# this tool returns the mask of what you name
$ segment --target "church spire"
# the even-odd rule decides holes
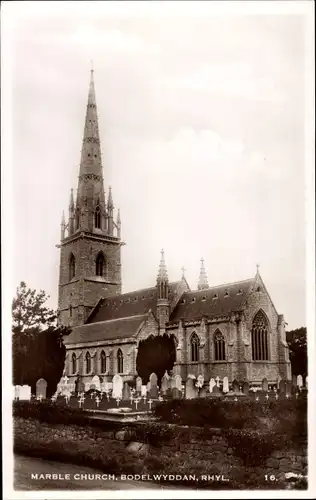
[[[162,248],[161,253],[161,258],[158,272],[157,283],[168,283],[168,278],[167,269],[164,256],[164,251]]]
[[[201,265],[199,278],[198,283],[198,290],[208,289],[209,288],[207,275],[206,272],[204,265],[204,260],[205,259],[201,258]]]
[[[97,111],[94,81],[94,71],[92,68],[91,71],[88,99],[85,121],[83,141],[81,156],[80,170],[79,177],[89,174],[93,174],[102,178],[102,169],[101,158],[100,143]]]

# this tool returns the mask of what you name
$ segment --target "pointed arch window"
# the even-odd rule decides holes
[[[101,229],[101,213],[100,208],[101,207],[97,206],[95,212],[95,228]]]
[[[122,349],[118,349],[117,354],[117,373],[123,373],[123,354],[121,350]]]
[[[91,356],[89,352],[87,352],[85,358],[85,362],[86,374],[89,374],[91,371]]]
[[[106,269],[106,265],[104,256],[102,252],[100,252],[97,257],[96,260],[96,275],[99,276],[104,277],[106,273],[105,274]]]
[[[252,359],[255,361],[266,361],[269,359],[268,346],[268,323],[263,311],[260,310],[255,316],[253,320],[252,329]]]
[[[214,335],[214,357],[215,361],[223,361],[226,359],[225,352],[225,341],[222,333],[218,330],[217,329]]]
[[[101,352],[100,358],[101,364],[101,373],[105,373],[106,371],[106,355],[103,349]]]
[[[75,277],[76,273],[76,263],[74,255],[71,253],[69,260],[69,281]]]
[[[199,352],[200,342],[199,338],[196,333],[193,333],[191,337],[190,343],[191,353],[191,361],[195,362],[199,361]]]
[[[76,355],[74,352],[72,355],[72,374],[76,374],[77,370],[77,360]]]

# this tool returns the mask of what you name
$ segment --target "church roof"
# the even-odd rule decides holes
[[[70,334],[64,338],[65,345],[81,343],[87,343],[128,338],[132,337],[136,335],[141,325],[148,316],[147,314],[128,317],[94,323],[93,325],[89,324],[82,325],[74,328]]]
[[[102,298],[92,312],[87,321],[88,324],[122,318],[127,318],[132,316],[145,314],[151,309],[155,315],[156,314],[157,302],[157,288],[155,287],[148,288],[106,298]],[[170,301],[172,301],[173,297],[180,282],[174,282],[169,284]]]
[[[212,287],[202,290],[186,292],[181,297],[177,305],[171,315],[169,323],[177,323],[180,319],[189,320],[199,319],[203,316],[210,317],[226,316],[235,311],[241,310],[243,306],[248,293],[255,280],[254,278],[246,280]]]

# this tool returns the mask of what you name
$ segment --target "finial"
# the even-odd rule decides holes
[[[165,262],[164,255],[164,251],[162,248],[161,253],[161,257],[158,274],[158,278],[156,278],[160,281],[168,281],[167,268]]]
[[[181,269],[182,273],[182,278],[185,278],[185,272],[186,270],[184,266],[183,265]]]
[[[62,216],[62,225],[65,225],[65,214],[63,209]]]
[[[110,209],[114,208],[113,206],[112,191],[111,186],[109,186],[108,199],[108,204],[107,202],[108,209]]]
[[[259,273],[259,269],[260,265],[259,263],[256,264],[257,274]]]
[[[117,223],[120,224],[121,223],[120,210],[119,208],[117,211]]]
[[[201,262],[200,275],[199,274],[198,286],[198,290],[208,289],[209,288],[207,276],[206,271],[204,265],[204,260],[202,257],[200,261]]]

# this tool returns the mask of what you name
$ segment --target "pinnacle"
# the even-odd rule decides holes
[[[157,281],[168,281],[168,278],[167,269],[164,256],[164,250],[161,250],[161,258],[158,273]]]
[[[204,260],[205,259],[201,258],[201,265],[199,278],[198,283],[198,290],[201,290],[209,288],[207,275],[206,272],[204,265]]]

